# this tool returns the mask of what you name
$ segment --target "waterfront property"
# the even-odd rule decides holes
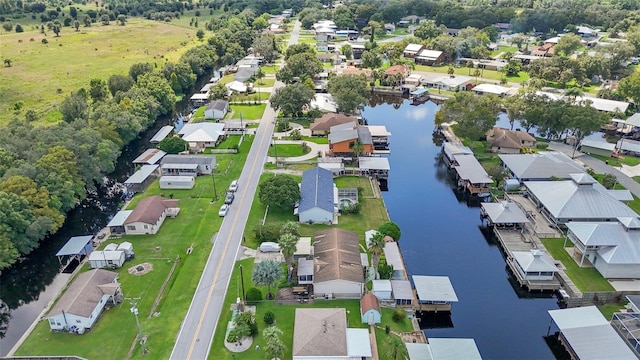
[[[616,148],[616,144],[610,143],[606,141],[602,140],[592,139],[583,139],[580,143],[578,150],[584,153],[589,154],[594,154],[603,156],[607,157],[611,157],[614,152]]]
[[[300,187],[301,195],[298,205],[294,210],[294,214],[298,215],[299,222],[306,223],[337,223],[338,206],[338,190],[333,181],[333,172],[320,167],[316,167],[305,171],[304,170]]]
[[[89,267],[93,269],[102,269],[106,268],[111,269],[116,269],[122,267],[126,260],[126,255],[124,251],[119,250],[115,249],[111,250],[98,250],[94,251],[89,255],[88,260]]]
[[[431,66],[435,66],[443,64],[445,59],[444,53],[442,51],[427,49],[422,49],[415,57],[416,64]]]
[[[453,168],[455,172],[458,187],[467,191],[472,195],[483,196],[487,196],[491,193],[489,187],[494,181],[487,173],[475,157],[474,155],[455,155],[454,158]]]
[[[163,140],[174,130],[174,126],[170,125],[165,125],[167,126],[164,126],[154,134],[154,136],[150,139],[150,143],[155,144],[159,143]]]
[[[379,280],[372,280],[372,288],[371,292],[380,300],[387,300],[392,299],[392,287],[390,279],[381,279]]]
[[[468,76],[458,75],[445,75],[432,79],[426,79],[424,82],[427,86],[441,90],[450,91],[466,91],[471,89],[473,85],[472,84],[473,78]]]
[[[388,158],[382,157],[358,157],[358,167],[362,176],[369,176],[378,179],[388,179],[390,168],[389,162]]]
[[[208,175],[212,174],[217,164],[215,155],[166,155],[161,161],[161,172],[163,176],[187,176]]]
[[[375,125],[369,125],[365,127],[367,127],[371,136],[372,141],[374,149],[373,152],[376,153],[389,153],[388,148],[389,150],[389,138],[391,134],[386,128],[385,126]]]
[[[110,235],[116,235],[116,236],[125,234],[125,226],[124,224],[126,220],[134,210],[121,210],[114,215],[114,216],[109,222],[106,227],[110,230]]]
[[[434,276],[412,275],[412,279],[417,293],[419,308],[420,311],[431,311],[435,312],[442,311],[451,311],[451,303],[458,302],[458,298],[448,276]]]
[[[501,97],[509,96],[513,90],[509,88],[494,84],[484,83],[485,84],[480,84],[472,88],[472,90],[475,94],[479,95],[492,94]]]
[[[405,343],[407,350],[409,360],[482,360],[481,356],[474,339],[464,338],[429,338],[427,343]]]
[[[593,222],[602,222],[615,221],[619,218],[635,218],[639,216],[620,200],[631,200],[631,194],[626,190],[609,190],[605,188],[589,175],[585,173],[581,174],[570,174],[571,180],[559,181],[526,181],[524,184],[534,203],[543,208],[541,212],[553,223],[557,225],[562,225],[572,221]]]
[[[159,149],[153,148],[148,149],[131,162],[134,164],[144,164],[153,165],[158,163],[167,153]]]
[[[83,257],[91,253],[93,249],[93,235],[89,235],[85,236],[75,236],[70,238],[65,244],[56,254],[62,268],[67,267],[71,262],[75,260],[79,262]]]
[[[640,274],[640,220],[636,216],[626,218],[619,218],[614,222],[570,222],[566,224],[568,230],[567,237],[574,245],[570,250],[575,261],[581,266],[595,267],[604,278],[638,278]]]
[[[611,321],[611,324],[618,333],[634,352],[637,357],[640,358],[640,311],[636,311],[634,312],[615,312]],[[628,300],[631,296],[627,296]],[[634,308],[637,310],[637,306]]]
[[[347,116],[343,114],[333,113],[327,113],[316,119],[310,126],[311,134],[313,136],[324,136],[328,135],[331,127],[337,125],[348,123],[356,123],[357,119]]]
[[[214,147],[220,143],[224,138],[225,135],[224,130],[224,124],[208,122],[201,122],[197,123],[190,123],[186,124],[179,130],[178,134],[184,141],[188,142],[189,150],[196,152],[202,152],[208,147]]]
[[[180,210],[177,206],[180,200],[176,199],[167,199],[157,195],[142,199],[137,205],[135,209],[131,212],[124,222],[125,232],[128,235],[156,234],[159,230],[167,216],[173,217],[177,216]]]
[[[320,93],[316,93],[313,100],[310,102],[309,107],[311,109],[316,109],[322,112],[328,112],[333,113],[337,112],[337,105],[333,97],[329,94]]]
[[[160,189],[192,189],[195,185],[195,176],[162,176],[159,180],[159,185]]]
[[[497,127],[492,127],[487,133],[486,139],[490,144],[492,152],[506,154],[519,154],[523,149],[530,148],[535,148],[536,144],[536,139],[531,134],[520,131],[513,131],[508,129]]]
[[[495,226],[499,228],[509,228],[520,229],[530,222],[524,211],[519,207],[517,203],[508,201],[499,201],[501,202],[489,203],[481,203],[481,218],[483,219],[487,218],[489,226]]]
[[[393,241],[386,241],[384,248],[384,256],[386,260],[387,264],[393,266],[393,272],[391,278],[393,280],[407,280],[407,275],[403,259],[397,242]]]
[[[340,298],[360,298],[364,290],[364,275],[361,263],[359,242],[357,233],[336,228],[320,231],[314,234],[314,259],[313,288],[315,297]]]
[[[558,290],[561,284],[556,280],[556,276],[559,271],[553,260],[545,251],[537,249],[531,249],[527,251],[515,251],[511,252],[512,257],[508,261],[509,265],[513,272],[519,284],[526,287],[530,290]]]
[[[391,280],[392,296],[394,300],[396,305],[401,306],[410,306],[414,304],[415,297],[413,289],[409,280]]]
[[[585,173],[584,168],[562,152],[540,152],[535,154],[504,154],[498,155],[504,167],[509,170],[511,177],[518,180],[521,184],[525,181],[542,181],[551,180],[551,178],[562,179],[570,179],[571,174]]]
[[[415,59],[415,58],[422,49],[424,49],[424,45],[420,44],[415,44],[411,43],[406,46],[403,52],[403,56],[406,58],[411,59]]]
[[[443,155],[443,161],[447,167],[451,167],[454,163],[454,157],[457,155],[473,155],[473,151],[466,146],[449,142],[444,142],[442,151]]]
[[[342,154],[349,155],[360,155],[355,153],[354,148],[357,142],[363,146],[359,154],[369,154],[373,153],[373,142],[371,134],[369,130],[366,126],[360,126],[354,123],[344,123],[344,124],[332,126],[328,137],[329,139],[329,147],[334,155],[338,155]]]
[[[50,328],[55,331],[68,331],[74,333],[81,334],[94,326],[105,306],[113,305],[122,301],[122,296],[117,273],[100,269],[95,269],[80,274],[69,287],[64,294],[57,302],[55,306],[49,313],[47,317]]]
[[[229,110],[229,103],[225,100],[218,99],[213,101],[208,104],[204,112],[205,119],[212,119],[219,120],[224,119]]]
[[[371,359],[372,354],[369,333],[367,329],[348,328],[346,308],[296,308],[295,315],[292,356],[294,360],[315,359]]]
[[[558,338],[573,359],[604,359],[629,360],[638,360],[633,352],[609,323],[596,306],[588,306],[575,308],[554,310],[548,310],[549,314],[559,330]]]
[[[157,174],[158,165],[143,165],[136,172],[124,181],[124,183],[127,187],[128,193],[135,193],[144,191],[156,178]]]
[[[365,294],[364,294],[360,301],[360,311],[362,323],[371,325],[381,323],[381,309],[378,300],[377,296],[370,292]]]

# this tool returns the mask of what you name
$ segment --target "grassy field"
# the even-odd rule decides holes
[[[264,78],[259,80],[254,83],[254,87],[273,87],[275,84],[275,78]]]
[[[612,166],[617,167],[621,167],[622,163],[628,166],[635,166],[640,164],[640,158],[632,156],[624,155],[618,158],[614,158],[596,154],[591,154],[589,155],[604,162],[608,162]]]
[[[279,66],[274,64],[272,65],[266,65],[261,67],[262,71],[266,74],[270,74],[275,75],[278,70],[279,70]]]
[[[180,199],[181,213],[174,219],[168,218],[156,235],[125,236],[117,242],[126,241],[133,243],[136,256],[134,261],[126,263],[124,268],[117,269],[125,298],[141,298],[138,304],[141,326],[144,334],[148,335],[148,347],[151,355],[144,358],[164,359],[169,357],[175,338],[189,305],[212,245],[211,239],[223,220],[216,214],[224,198],[212,203],[213,191],[211,176],[198,177],[194,190],[160,190],[156,181],[144,194],[136,196],[128,208],[133,207],[142,197],[159,194]],[[63,355],[73,353],[88,359],[125,359],[136,334],[135,320],[129,309],[131,304],[128,300],[104,313],[92,331],[82,336],[51,332],[46,321],[40,322],[17,353],[21,355]],[[215,179],[219,195],[239,175],[251,145],[252,137],[245,137],[239,154],[219,154]],[[151,307],[177,256],[182,257],[173,276],[169,281],[158,307],[154,310],[159,316],[150,316]],[[154,270],[139,277],[127,273],[127,268],[145,262],[152,263]],[[137,346],[132,358],[143,357]],[[194,250],[189,256],[184,254],[191,245]]]
[[[131,19],[126,26],[109,25],[103,26],[95,24],[89,28],[81,27],[79,33],[65,27],[57,38],[50,32],[46,37],[38,32],[8,33],[0,36],[0,52],[4,58],[10,58],[13,66],[0,68],[0,110],[0,124],[5,124],[15,116],[23,120],[26,109],[33,109],[39,116],[39,123],[52,123],[62,119],[57,107],[68,94],[83,87],[88,89],[91,78],[98,78],[106,81],[112,74],[128,74],[129,67],[135,63],[148,62],[162,67],[167,59],[176,60],[182,52],[198,43],[195,39],[195,29],[188,29],[165,23],[136,19]],[[22,109],[16,113],[13,109],[15,103],[22,103]],[[45,38],[50,42],[46,45],[41,42]]]
[[[266,108],[266,104],[231,104],[230,109],[233,113],[233,118],[240,118],[240,114],[242,114],[243,118],[249,120],[257,120],[261,119]]]
[[[269,147],[268,156],[276,157],[276,151],[278,157],[295,157],[304,155],[310,152],[310,147],[303,148],[301,144],[277,144],[279,145]]]
[[[497,50],[491,52],[490,56],[493,57],[501,53],[505,52],[509,52],[513,54],[518,51],[518,47],[500,45]]]
[[[563,238],[545,238],[541,239],[547,251],[551,254],[553,258],[561,262],[565,266],[567,275],[571,278],[575,285],[583,292],[592,291],[615,291],[609,283],[595,268],[582,268],[573,260],[568,252],[563,248],[564,240]],[[572,243],[568,240],[567,245],[568,246]]]
[[[415,71],[436,72],[440,73],[447,74],[449,66],[436,66],[416,65]],[[479,79],[485,78],[483,79],[501,80],[503,76],[501,72],[493,70],[481,70],[481,75]],[[528,81],[529,77],[527,73],[523,71],[521,71],[518,76],[506,76],[507,81],[512,82],[520,83]],[[454,67],[454,74],[458,75],[471,76],[470,74],[473,74],[474,69],[469,69],[463,66],[459,67]]]

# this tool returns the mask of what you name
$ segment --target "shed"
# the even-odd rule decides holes
[[[418,297],[418,301],[421,306],[421,310],[424,309],[428,311],[451,311],[451,302],[458,302],[457,296],[448,276],[431,276],[413,275],[412,277]]]
[[[360,301],[361,317],[362,323],[371,325],[375,324],[379,324],[381,321],[381,311],[378,299],[373,293],[369,292],[369,293],[364,294]]]
[[[56,254],[57,257],[61,265],[65,267],[72,261],[75,259],[79,261],[81,260],[81,258],[89,254],[93,249],[93,242],[92,244],[93,235],[88,235],[84,236],[79,236],[71,237],[65,244]],[[66,258],[67,261],[63,264],[63,260]]]
[[[391,280],[385,279],[379,280],[372,280],[372,292],[378,299],[383,300],[388,300],[392,298],[392,291]]]
[[[124,225],[126,220],[133,211],[134,210],[121,210],[113,217],[107,225],[109,229],[111,234],[120,235],[125,233],[125,227]]]
[[[133,250],[133,246],[132,243],[128,242],[124,241],[126,242],[123,242],[117,246],[117,250],[125,252],[125,256],[127,260],[129,260],[135,257],[135,254]]]
[[[414,293],[411,284],[409,280],[391,280],[392,291],[392,295],[395,300],[396,305],[413,305]]]
[[[114,243],[109,243],[111,244],[108,244],[101,250],[106,251],[116,251],[118,247],[118,244]]]
[[[296,245],[296,250],[293,255],[295,261],[296,260],[300,258],[306,258],[312,256],[313,254],[311,243],[311,237],[300,237]]]
[[[205,119],[214,119],[219,120],[224,118],[229,110],[229,104],[227,101],[219,99],[211,102],[208,104],[204,112]]]
[[[173,131],[174,127],[171,125],[168,125],[164,126],[154,134],[155,135],[151,138],[150,143],[155,144],[160,142],[166,138]]]
[[[159,180],[159,185],[160,189],[192,189],[195,185],[195,176],[162,176]]]
[[[157,165],[142,165],[142,167],[126,180],[125,180],[124,184],[128,187],[129,191],[134,192],[134,193],[144,191],[149,184],[153,181],[155,177],[154,175],[159,166]]]
[[[503,189],[506,191],[514,190],[519,189],[521,185],[519,181],[516,179],[505,179],[503,182]]]
[[[90,254],[88,260],[89,264],[92,269],[101,268],[107,268],[116,269],[121,267],[124,263],[126,259],[125,252],[116,250],[117,251],[108,251],[103,250],[99,251],[95,251]]]

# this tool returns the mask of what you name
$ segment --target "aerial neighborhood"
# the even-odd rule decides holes
[[[0,323],[0,357],[10,359],[356,359],[379,360],[572,359],[640,359],[640,1],[469,1],[447,0],[236,1],[26,0],[0,2],[1,104],[0,127]]]

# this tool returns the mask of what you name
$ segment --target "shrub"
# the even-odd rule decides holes
[[[399,229],[398,225],[393,222],[389,221],[378,228],[378,232],[383,233],[381,234],[386,235],[392,237],[394,240],[399,241],[401,234],[400,227]]]
[[[549,143],[544,142],[540,142],[536,144],[536,148],[542,150],[547,149],[549,145]]]
[[[406,312],[402,309],[396,309],[393,314],[392,316],[392,320],[395,322],[399,322],[403,321],[406,317]]]
[[[386,325],[385,328],[385,332],[387,335],[391,333],[390,332],[391,330],[389,325]]]
[[[280,230],[281,224],[279,223],[270,223],[263,225],[258,225],[254,227],[254,231],[255,237],[259,243],[266,242],[278,242],[280,234]]]
[[[264,319],[265,324],[270,325],[271,325],[274,323],[275,319],[275,314],[271,311],[267,311],[264,315],[263,321]]]
[[[254,287],[249,289],[246,293],[246,299],[247,303],[254,303],[258,301],[261,301],[263,298],[261,291],[257,288]]]

